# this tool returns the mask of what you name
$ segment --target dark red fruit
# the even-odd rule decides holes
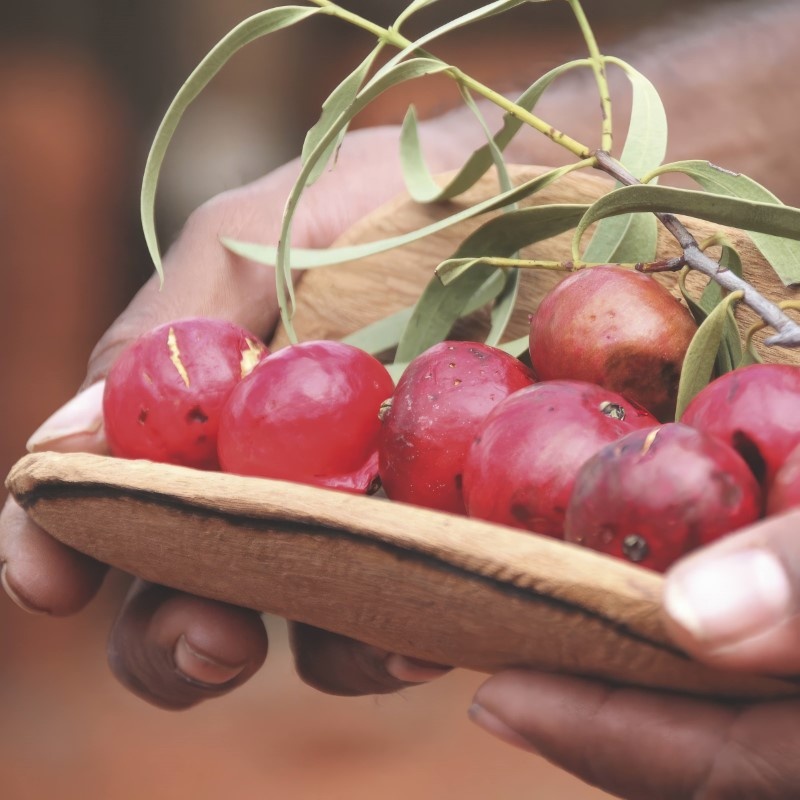
[[[284,348],[266,358],[233,391],[222,413],[219,435],[219,456],[223,471],[304,483],[356,492],[367,492],[377,477],[377,440],[380,428],[379,407],[392,393],[394,384],[385,367],[374,358],[358,348],[332,341],[313,341]]]
[[[684,356],[697,327],[691,315],[668,290],[648,275],[613,266],[602,266],[576,272],[562,281],[543,298],[531,321],[530,353],[534,371],[540,380],[571,379],[584,381],[606,387],[641,405],[662,421],[674,420],[679,379]]]
[[[603,446],[638,428],[655,426],[658,422],[648,412],[608,389],[577,381],[552,381],[539,383],[516,392],[500,403],[489,415],[481,426],[468,454],[464,470],[464,494],[467,510],[471,516],[556,537],[563,536],[564,515],[575,478],[582,464]]]
[[[637,430],[598,451],[580,468],[567,510],[565,526],[565,539],[662,572],[682,555],[759,519],[762,505],[761,490],[747,465],[735,450],[719,440],[685,425],[672,423],[651,429]]]
[[[797,420],[800,409],[800,367],[771,364],[756,364],[734,370],[710,382],[688,405],[681,418],[681,422],[709,433],[733,446],[747,462],[767,492],[777,471],[795,447],[800,446],[800,425]]]
[[[779,468],[776,473],[767,497],[767,515],[778,514],[796,507],[800,507],[800,447],[796,447]]]
[[[217,431],[222,407],[232,390],[268,351],[264,344],[249,332],[227,321],[201,318],[180,320],[160,326],[137,339],[120,355],[107,376],[103,402],[105,432],[111,453],[117,457],[146,459],[205,469],[217,469]]]
[[[532,372],[517,359],[496,348],[477,343],[453,341],[437,344],[411,362],[398,383],[390,406],[383,415],[379,449],[379,463],[381,482],[389,498],[443,511],[465,514],[462,488],[462,474],[465,458],[478,426],[498,403],[513,392],[533,383]]]

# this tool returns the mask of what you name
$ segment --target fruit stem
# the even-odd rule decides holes
[[[463,72],[456,67],[448,64],[447,73],[464,86],[501,108],[507,113],[533,128],[581,159],[591,158],[591,148],[574,139],[501,94]],[[395,27],[385,28],[339,6],[330,0],[311,0],[309,1],[322,8],[323,12],[347,22],[372,34],[381,40],[401,50],[414,47],[414,42],[401,35]],[[425,57],[446,63],[419,47],[414,51]]]
[[[596,38],[579,0],[567,0],[575,17],[588,49],[600,97],[602,117],[602,129],[601,150],[610,152],[613,144],[612,105],[605,65],[605,60],[599,49]]]
[[[779,306],[766,298],[746,281],[705,254],[694,237],[678,218],[672,214],[657,212],[655,215],[677,241],[684,253],[683,258],[686,265],[709,277],[729,292],[741,291],[743,295],[743,302],[755,312],[765,323],[776,331],[776,335],[765,340],[765,344],[771,346],[800,346],[800,326],[785,313]],[[637,185],[642,183],[606,151],[598,151],[594,154],[598,168],[625,185]]]

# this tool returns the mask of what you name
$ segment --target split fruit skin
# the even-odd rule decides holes
[[[754,364],[731,371],[714,380],[696,395],[686,408],[680,421],[719,438],[736,449],[748,463],[764,489],[768,491],[780,467],[794,449],[800,445],[800,425],[797,418],[800,413],[800,368],[789,365],[767,364]]]
[[[228,321],[205,318],[187,318],[162,325],[142,335],[123,351],[110,370],[106,380],[103,401],[104,427],[111,454],[118,457],[133,459],[139,458],[209,470],[218,469],[217,434],[222,407],[234,388],[268,352],[267,347],[252,333]]]
[[[800,507],[800,447],[796,447],[783,463],[777,471],[770,487],[767,499],[767,515],[778,514],[793,508]]]
[[[562,281],[543,298],[531,321],[529,345],[532,365],[539,380],[574,379],[596,384],[617,392],[644,407],[661,421],[674,421],[680,374],[686,351],[698,327],[688,310],[664,287],[648,275],[615,266],[600,266],[576,272]]]
[[[466,514],[462,486],[462,474],[467,453],[479,425],[496,405],[512,393],[534,383],[533,373],[523,363],[501,350],[484,344],[460,341],[446,341],[433,346],[411,362],[398,383],[391,401],[383,413],[379,449],[379,469],[382,486],[390,499],[448,512]]]
[[[662,572],[683,555],[757,520],[762,512],[762,491],[747,464],[733,448],[709,435],[677,422],[629,433],[617,442],[603,447],[580,468],[566,513],[565,540]]]
[[[266,358],[232,392],[221,416],[219,435],[219,459],[224,472],[289,481],[365,494],[374,486],[378,471],[377,441],[380,428],[379,412],[382,404],[393,392],[394,383],[386,368],[363,350],[336,341],[312,341],[285,347]]]
[[[547,381],[519,390],[496,406],[480,427],[468,454],[464,470],[464,493],[467,510],[470,516],[559,538],[563,537],[565,513],[576,475],[583,463],[602,447],[639,428],[656,426],[659,422],[645,410],[614,392],[598,386],[578,381]]]

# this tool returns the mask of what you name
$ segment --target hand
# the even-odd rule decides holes
[[[708,799],[789,800],[800,796],[800,699],[753,703],[724,703],[609,685],[593,681],[514,670],[494,676],[478,690],[471,713],[473,720],[501,739],[539,754],[584,780],[627,800]],[[797,617],[800,587],[800,510],[763,522],[680,561],[667,575],[663,609],[674,640],[697,659],[717,667],[793,677],[800,673],[800,622]]]
[[[221,195],[195,212],[165,259],[166,282],[161,291],[155,278],[149,281],[100,341],[91,356],[84,391],[54,414],[30,439],[29,449],[107,453],[102,424],[102,380],[120,351],[136,336],[166,321],[196,314],[227,318],[267,338],[278,320],[272,270],[234,257],[218,243],[220,234],[268,243],[276,241],[283,207],[299,167],[293,162],[250,186]],[[224,693],[246,681],[264,663],[268,640],[257,612],[194,597],[162,587],[136,583],[112,630],[109,652],[113,672],[131,690],[157,705],[179,709]],[[0,516],[0,577],[8,594],[24,609],[60,616],[79,612],[97,592],[107,567],[62,545],[40,529],[10,500]],[[308,193],[294,224],[294,244],[306,247],[324,247],[356,221],[403,189],[399,169],[390,167],[398,148],[398,129],[386,127],[350,134],[342,147],[335,174],[327,173]],[[345,694],[385,692],[441,674],[442,670],[408,660],[299,624],[291,632],[300,677],[326,691]],[[457,151],[445,130],[437,127],[428,138],[433,168],[457,166]]]

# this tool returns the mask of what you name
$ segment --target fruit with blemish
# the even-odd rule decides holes
[[[637,430],[602,448],[580,468],[566,512],[564,539],[662,572],[680,557],[758,519],[762,509],[762,493],[757,481],[742,458],[732,447],[709,435],[681,423],[672,423],[649,429]]]
[[[617,392],[646,408],[662,422],[674,419],[680,375],[685,353],[698,327],[689,311],[663,286],[650,276],[620,267],[600,266],[576,272],[562,281],[543,298],[531,320],[529,347],[532,365],[539,380],[574,379],[600,385]]]
[[[333,341],[312,341],[285,347],[264,359],[232,392],[222,412],[219,433],[219,458],[222,469],[227,472],[291,481],[361,493],[374,486],[378,472],[377,442],[380,429],[379,413],[382,403],[392,394],[394,384],[386,368],[374,358],[356,347]]]
[[[556,537],[563,536],[564,517],[576,474],[585,461],[604,445],[617,440],[632,430],[656,425],[657,421],[650,413],[613,391],[580,381],[547,381],[519,390],[496,406],[479,427],[466,459],[464,471],[464,494],[468,515],[483,519]]]
[[[681,417],[682,422],[719,438],[735,448],[749,465],[767,493],[778,470],[794,449],[800,445],[800,425],[797,418],[800,413],[800,368],[789,365],[767,364],[754,364],[728,372],[710,383],[692,399]]]
[[[443,511],[465,514],[462,486],[462,475],[465,458],[478,426],[495,406],[510,394],[533,383],[533,374],[522,362],[499,349],[475,342],[446,341],[433,346],[411,362],[399,381],[391,401],[383,412],[379,449],[379,466],[382,485],[389,498]]]
[[[104,391],[103,410],[106,437],[112,455],[125,458],[140,458],[210,470],[218,468],[217,433],[221,408],[233,389],[268,351],[265,345],[250,332],[228,321],[204,318],[188,318],[162,325],[141,336],[125,349],[109,371]]]

